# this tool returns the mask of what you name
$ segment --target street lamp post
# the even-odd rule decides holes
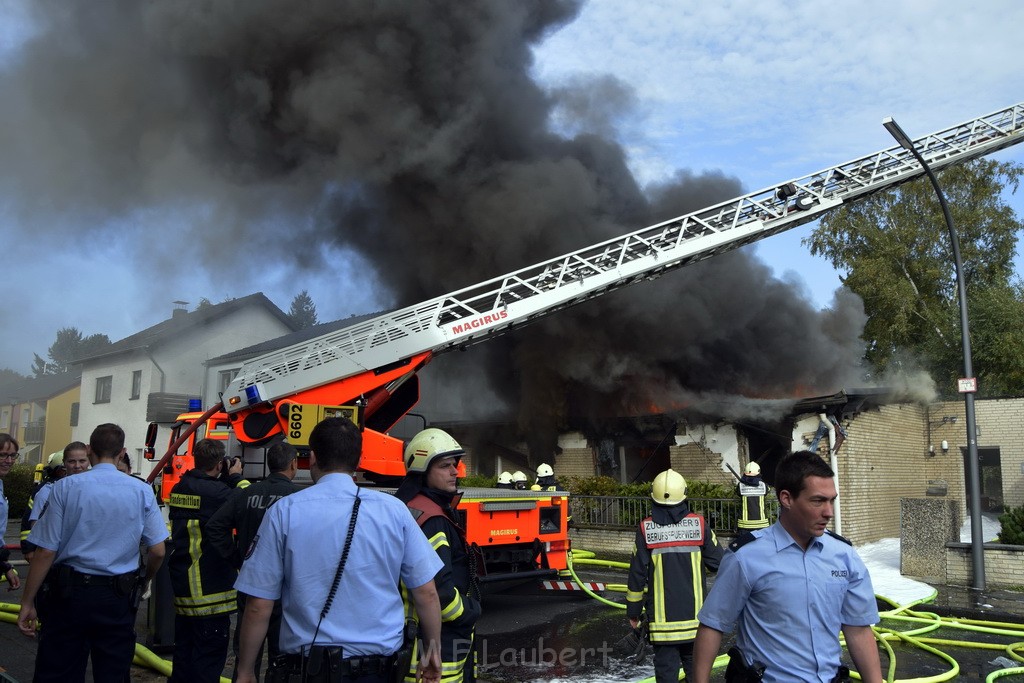
[[[966,293],[958,236],[943,192],[932,170],[912,141],[891,116],[883,120],[883,125],[903,149],[907,150],[917,159],[931,182],[940,203],[949,233],[955,264],[960,316],[964,377],[969,386],[959,389],[964,392],[967,444],[967,481],[970,499],[973,588],[982,592],[986,587],[981,507],[980,470],[976,438],[976,421],[974,401],[975,381],[973,372]]]

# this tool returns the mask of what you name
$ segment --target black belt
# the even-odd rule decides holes
[[[323,667],[334,673],[346,677],[357,678],[361,676],[386,675],[390,672],[395,660],[395,655],[378,655],[356,656],[338,660],[341,654],[341,647],[318,647],[313,649],[320,661],[310,661],[310,655],[289,655],[293,672],[299,666],[301,671],[319,671],[319,667]]]
[[[84,573],[72,569],[69,579],[71,585],[78,586],[113,586],[119,576],[107,575],[96,575]]]

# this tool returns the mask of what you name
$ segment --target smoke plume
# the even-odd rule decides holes
[[[640,188],[614,135],[614,122],[634,97],[627,86],[601,77],[548,93],[531,78],[532,46],[574,18],[578,8],[572,1],[520,0],[515,2],[283,0],[180,0],[172,3],[102,0],[86,3],[33,0],[34,34],[2,73],[0,184],[22,220],[43,232],[73,230],[76,238],[93,237],[114,226],[128,230],[149,255],[167,253],[167,224],[174,223],[176,248],[159,267],[181,267],[182,260],[230,278],[245,277],[244,263],[267,262],[297,272],[321,271],[340,278],[339,258],[358,263],[339,284],[357,312],[414,303],[743,193],[738,179],[684,171],[658,187]],[[832,392],[856,375],[864,313],[856,297],[840,296],[831,310],[818,312],[794,285],[778,280],[747,252],[734,252],[564,312],[489,344],[478,357],[495,393],[519,410],[519,426],[537,458],[551,453],[555,431],[572,417],[700,408],[702,395],[715,404],[736,396],[730,415],[751,400]],[[198,249],[213,237],[224,249]]]

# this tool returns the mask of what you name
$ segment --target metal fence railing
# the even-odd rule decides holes
[[[592,496],[583,495],[572,495],[569,499],[570,511],[574,526],[582,528],[602,528],[614,530],[634,529],[641,519],[649,515],[652,502],[649,497]],[[740,514],[740,500],[736,498],[687,498],[692,511],[702,514],[716,533],[731,534],[735,532],[737,521]],[[778,500],[773,496],[765,496],[765,507],[768,518],[773,520],[777,518]]]

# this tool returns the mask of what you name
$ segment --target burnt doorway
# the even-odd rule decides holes
[[[1000,449],[996,447],[978,447],[978,453],[980,478],[981,506],[982,512],[999,513],[1003,512],[1003,493]],[[968,510],[971,508],[971,497],[969,482],[965,481],[969,472],[968,453],[966,448],[961,448],[964,460],[965,486]]]

